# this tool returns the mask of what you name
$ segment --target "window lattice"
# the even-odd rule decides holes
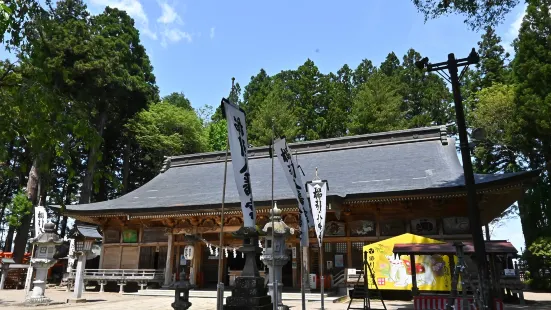
[[[337,243],[335,244],[336,248],[336,253],[345,253],[346,255],[347,251],[347,243]]]

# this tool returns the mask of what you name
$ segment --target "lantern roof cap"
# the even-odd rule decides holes
[[[50,244],[57,245],[63,243],[63,240],[59,238],[59,237],[55,231],[55,226],[53,223],[49,222],[44,225],[44,232],[40,234],[34,238],[30,239],[31,244]]]

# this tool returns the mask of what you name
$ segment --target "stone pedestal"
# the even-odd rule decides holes
[[[78,255],[75,282],[73,294],[72,299],[67,300],[68,303],[85,303],[86,299],[82,297],[83,291],[85,290],[84,285],[85,287],[84,278],[84,273],[86,261],[86,253],[82,253]]]
[[[47,277],[48,269],[54,265],[57,260],[35,258],[31,258],[31,263],[33,267],[36,271],[35,275],[35,279],[33,282],[34,286],[32,291],[25,301],[26,304],[33,304],[35,305],[48,304],[52,301],[45,296],[46,281]]]
[[[257,247],[259,234],[255,228],[245,227],[241,227],[238,231],[234,233],[235,237],[243,239],[245,244],[239,250],[245,253],[246,260],[244,268],[241,275],[235,279],[235,284],[232,290],[232,296],[226,298],[226,303],[223,310],[272,310],[273,306],[271,298],[267,293],[267,289],[264,285],[264,278],[259,275],[255,257],[257,253],[262,251]]]

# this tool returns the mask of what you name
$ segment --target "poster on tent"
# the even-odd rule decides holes
[[[248,164],[248,145],[246,123],[244,111],[237,106],[231,103],[224,98],[221,103],[227,123],[229,145],[231,153],[231,161],[238,193],[240,198],[243,217],[245,227],[255,227],[256,217],[251,184],[252,184]]]
[[[443,242],[436,240],[411,234],[404,234],[398,236],[364,246],[362,252],[367,252],[367,260],[374,274],[375,280],[379,289],[384,290],[412,290],[412,268],[415,268],[417,281],[417,286],[419,290],[428,291],[450,291],[451,287],[451,276],[448,258],[446,255],[415,255],[415,266],[411,266],[410,255],[402,255],[398,258],[393,252],[394,244],[415,243],[431,244]],[[375,286],[370,276],[368,279],[368,289],[375,289]],[[458,258],[454,256],[456,264]],[[458,289],[462,288],[459,282]]]

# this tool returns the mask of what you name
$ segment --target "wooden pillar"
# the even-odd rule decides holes
[[[352,242],[351,242],[349,237],[348,236],[347,245],[347,264],[345,269],[353,267],[352,266]],[[346,273],[345,274],[346,276]]]
[[[164,286],[168,286],[171,284],[172,280],[173,261],[174,245],[174,235],[171,229],[168,235],[168,245],[166,261],[165,276],[164,282]]]
[[[201,264],[203,252],[202,243],[201,241],[198,241],[193,244],[193,256],[192,265],[191,265],[193,269],[193,277],[189,277],[189,281],[193,284],[197,285],[199,278],[199,273],[201,270]]]
[[[105,249],[105,226],[102,226],[102,240],[100,256],[99,267],[101,269],[103,269],[104,254],[105,252],[104,247]]]
[[[198,287],[203,285],[201,284],[203,283],[199,283],[201,274],[203,257],[203,246],[202,241],[197,241],[194,245],[193,269],[194,273],[193,274],[193,279],[192,281],[190,277],[190,282],[193,281],[192,284],[198,285]]]

